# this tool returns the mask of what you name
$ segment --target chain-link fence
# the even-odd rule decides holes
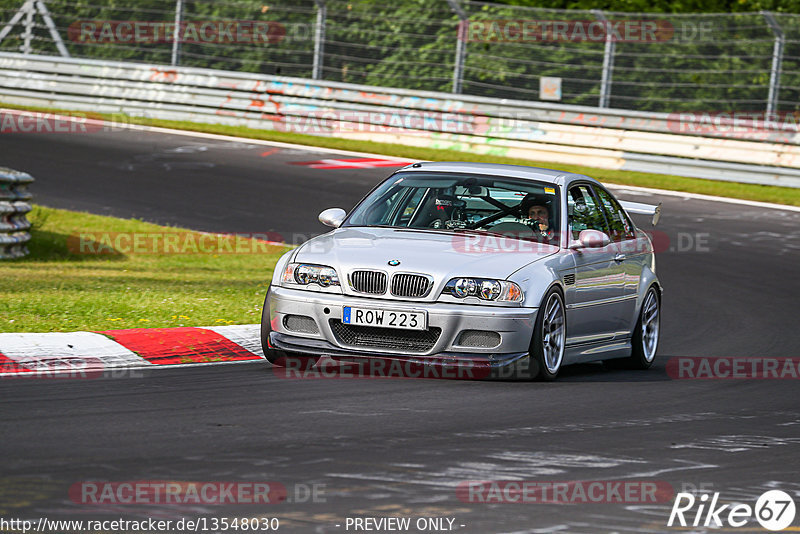
[[[800,111],[800,15],[771,13],[697,14],[625,13],[529,8],[456,0],[275,0],[0,0],[0,50],[200,67],[463,94],[649,111],[790,112]]]

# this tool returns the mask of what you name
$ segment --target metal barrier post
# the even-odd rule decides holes
[[[327,12],[327,8],[325,0],[315,0],[317,8],[315,31],[314,51],[312,73],[312,79],[319,80],[323,79],[322,72],[324,52],[324,46]]]
[[[70,57],[62,39],[45,3],[41,0],[26,0],[21,7],[5,25],[0,32],[0,43],[8,35],[13,27],[21,21],[24,16],[26,17],[26,28],[23,34],[26,40],[22,51],[27,54],[30,53],[30,41],[32,37],[32,24],[36,9],[44,21],[52,38],[55,45],[61,56],[66,57]],[[28,51],[24,51],[27,46]]]
[[[175,24],[173,36],[173,44],[171,62],[171,66],[176,66],[179,64],[180,56],[180,49],[181,27],[183,15],[183,0],[176,0],[175,15]]]
[[[50,33],[55,45],[61,56],[66,57],[71,57],[65,46],[63,40],[58,32],[58,30],[43,0],[36,0],[36,6],[40,15],[44,21]]]
[[[780,80],[784,46],[785,36],[783,31],[772,13],[768,11],[761,11],[761,13],[770,27],[775,36],[770,76],[766,113],[767,119],[777,111],[777,105],[779,98]]]
[[[23,5],[12,17],[5,25],[0,32],[0,42],[9,34],[11,30],[22,18],[25,14],[25,8],[28,2],[26,1]]]
[[[25,19],[25,29],[22,35],[24,40],[22,47],[22,54],[29,54],[32,52],[31,43],[33,35],[33,21],[35,9],[34,2],[35,1],[31,0],[25,3],[23,8],[26,12]]]
[[[458,94],[462,93],[462,86],[464,65],[466,54],[466,49],[468,25],[468,17],[466,13],[459,4],[457,0],[446,0],[449,5],[459,18],[459,25],[457,35],[457,42],[455,59],[453,77],[452,92]]]
[[[594,9],[590,11],[595,15],[598,20],[605,23],[606,27],[606,33],[603,62],[600,92],[598,108],[608,108],[610,100],[615,48],[615,42],[613,38],[612,32],[609,31],[608,20],[601,10]]]

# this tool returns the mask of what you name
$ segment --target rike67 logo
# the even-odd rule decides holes
[[[761,495],[757,500],[754,507],[743,503],[720,503],[720,492],[715,492],[710,498],[708,494],[703,494],[698,497],[690,493],[677,493],[668,521],[667,526],[685,527],[689,526],[719,528],[724,526],[737,527],[744,527],[754,518],[765,530],[778,531],[786,529],[791,526],[795,518],[796,509],[795,504],[791,496],[782,490],[770,490]]]

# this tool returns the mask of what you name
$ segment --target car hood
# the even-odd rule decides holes
[[[535,261],[553,254],[559,250],[555,246],[488,234],[452,233],[432,231],[366,227],[354,227],[339,229],[311,240],[300,247],[293,261],[325,265],[336,268],[343,282],[351,271],[361,269],[385,271],[390,275],[395,272],[407,272],[428,274],[434,278],[434,290],[430,293],[435,296],[452,277],[466,276],[505,279],[521,268]],[[388,264],[392,260],[400,262],[395,266]],[[348,292],[348,284],[343,283],[343,288]]]

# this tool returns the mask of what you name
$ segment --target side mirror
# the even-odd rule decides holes
[[[573,241],[568,248],[574,249],[587,248],[602,248],[608,245],[611,241],[608,235],[598,230],[592,230],[582,230],[577,241]]]
[[[346,212],[340,208],[330,208],[321,212],[318,217],[319,221],[323,224],[330,227],[337,228],[342,224],[346,216]]]

